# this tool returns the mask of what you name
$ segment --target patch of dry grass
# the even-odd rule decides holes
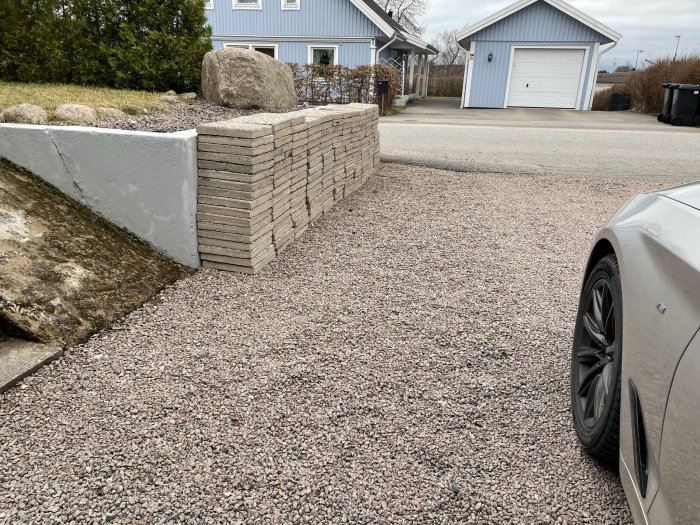
[[[75,103],[88,105],[94,107],[102,106],[123,109],[130,104],[150,109],[157,106],[161,93],[151,92],[62,84],[18,83],[0,82],[0,110],[21,103],[28,103],[40,106],[52,114],[57,106],[66,103]]]
[[[624,84],[609,89],[596,94],[593,103],[593,110],[606,110],[613,92],[628,93],[632,95],[631,108],[636,111],[647,113],[660,113],[663,106],[664,92],[662,84],[667,83],[700,83],[700,55],[691,55],[674,60],[668,58],[659,60],[654,64],[643,70],[631,74]]]

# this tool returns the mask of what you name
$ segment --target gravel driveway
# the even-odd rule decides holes
[[[0,397],[0,523],[319,523],[383,524],[522,523],[630,523],[630,515],[618,480],[581,455],[571,427],[568,403],[568,355],[580,279],[591,238],[609,215],[633,193],[658,187],[654,182],[461,174],[387,164],[363,189],[341,204],[257,278],[204,270],[181,282],[110,331],[102,333]]]

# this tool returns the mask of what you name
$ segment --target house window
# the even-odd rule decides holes
[[[205,9],[209,10],[213,10],[214,8],[214,0],[206,0],[205,3]]]
[[[282,10],[300,10],[300,1],[302,0],[281,0],[281,4]]]
[[[233,9],[255,9],[260,10],[262,9],[261,0],[233,0]]]
[[[251,48],[272,58],[276,58],[276,49],[275,47],[265,46],[255,46]]]
[[[260,52],[273,58],[277,58],[278,54],[278,44],[258,44],[240,43],[234,42],[236,43],[224,43],[224,47],[244,49],[253,50]]]
[[[309,46],[309,63],[316,65],[338,65],[338,46]]]

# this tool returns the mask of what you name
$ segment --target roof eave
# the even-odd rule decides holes
[[[357,8],[379,28],[386,36],[391,38],[395,35],[396,31],[385,21],[376,13],[360,0],[350,0],[351,3]]]
[[[428,43],[411,34],[405,34],[405,41],[412,45],[428,52],[428,54],[437,55],[438,53],[437,49],[432,46]]]

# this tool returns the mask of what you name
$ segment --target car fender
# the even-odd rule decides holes
[[[648,469],[648,483],[646,495],[628,494],[631,504],[641,495],[643,510],[647,513],[659,488],[659,457],[664,414],[674,372],[682,353],[696,332],[700,311],[700,213],[691,207],[656,194],[643,194],[631,200],[614,215],[598,236],[598,242],[604,239],[615,249],[621,274],[623,311],[623,353],[620,426],[620,455],[626,466],[634,465],[634,451],[632,443],[632,412],[630,408],[629,384],[631,380],[638,393],[644,420],[649,460]]]

